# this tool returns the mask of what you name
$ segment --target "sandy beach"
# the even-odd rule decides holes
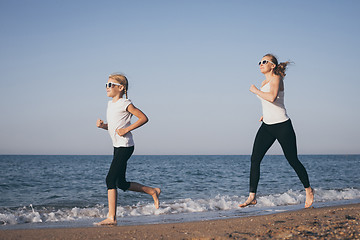
[[[267,239],[271,238],[276,239],[360,239],[360,204],[347,205],[330,207],[305,209],[269,215],[229,219],[208,221],[164,224],[155,224],[135,226],[109,226],[82,228],[71,228],[16,230],[0,230],[0,239],[106,239]]]

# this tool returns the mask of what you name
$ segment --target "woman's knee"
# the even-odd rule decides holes
[[[291,166],[292,168],[296,170],[301,169],[301,170],[305,168],[304,167],[300,160],[299,160],[297,156],[294,156],[290,157],[286,157],[286,158],[288,162]]]
[[[251,156],[251,166],[255,166],[260,165],[261,162],[264,156],[263,154],[259,154],[253,153]]]

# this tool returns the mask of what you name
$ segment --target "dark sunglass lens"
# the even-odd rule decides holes
[[[261,62],[257,63],[260,65],[261,65]]]

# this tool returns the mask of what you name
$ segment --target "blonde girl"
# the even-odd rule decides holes
[[[96,123],[97,127],[107,130],[112,140],[114,149],[114,153],[112,162],[106,178],[106,182],[108,191],[108,200],[109,210],[107,219],[106,219],[96,224],[101,225],[116,225],[117,188],[121,189],[124,191],[129,190],[131,191],[147,193],[153,197],[155,207],[159,209],[159,196],[161,191],[160,188],[154,188],[142,185],[135,182],[127,182],[125,178],[128,158],[130,158],[134,150],[134,143],[131,131],[140,127],[148,122],[148,118],[140,109],[136,108],[128,98],[128,80],[123,74],[112,74],[109,77],[106,87],[107,96],[113,99],[108,102],[107,111],[107,123],[100,119],[98,119]],[[134,114],[138,119],[135,123],[131,124],[131,118]]]

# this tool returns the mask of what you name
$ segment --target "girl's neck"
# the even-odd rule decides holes
[[[117,102],[119,99],[123,98],[123,94],[119,94],[119,95],[114,96],[112,100],[113,103]]]

